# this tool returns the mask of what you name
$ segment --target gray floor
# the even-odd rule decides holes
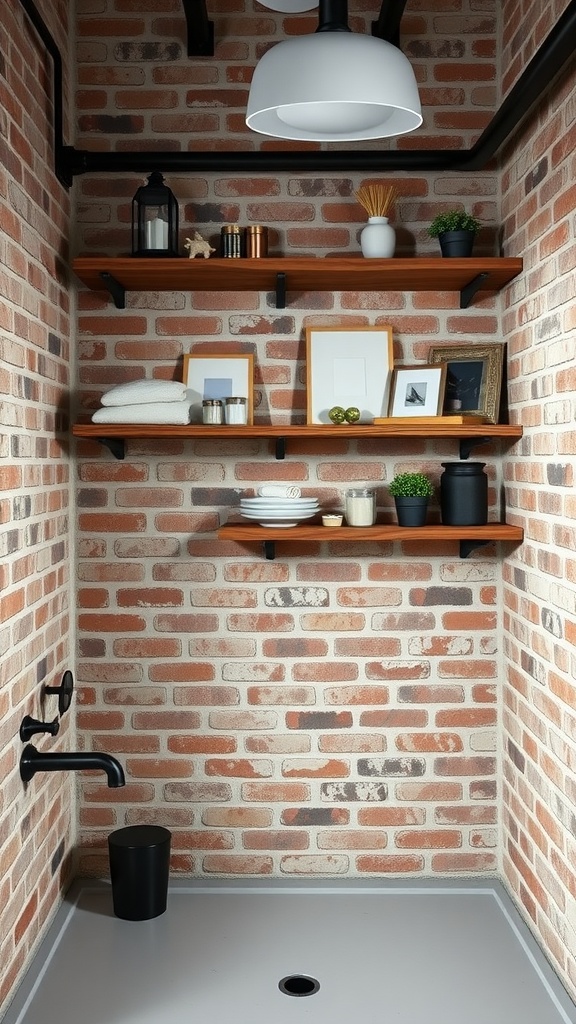
[[[576,1007],[568,998],[499,884],[491,881],[465,882],[461,884],[320,884],[178,883],[170,890],[167,913],[149,922],[126,922],[113,917],[109,888],[98,883],[76,885],[4,1020],[8,1024],[301,1024],[534,1024],[576,1024]],[[289,974],[317,978],[321,988],[313,995],[297,998],[280,992],[279,982]]]

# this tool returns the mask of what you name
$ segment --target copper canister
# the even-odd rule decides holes
[[[268,229],[264,225],[257,224],[246,227],[246,257],[255,258],[266,257],[268,253]]]

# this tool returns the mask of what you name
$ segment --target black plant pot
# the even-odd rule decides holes
[[[441,250],[443,257],[471,257],[475,238],[475,231],[459,230],[457,231],[449,231],[440,233],[438,237]]]
[[[427,512],[429,499],[426,497],[413,496],[415,497],[395,497],[395,502],[398,521],[399,526],[406,527],[417,527],[426,525]]]

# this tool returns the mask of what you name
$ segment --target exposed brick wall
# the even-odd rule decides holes
[[[82,706],[78,723],[87,746],[118,753],[127,767],[128,787],[112,794],[97,779],[83,784],[83,871],[106,872],[106,833],[114,826],[146,821],[162,822],[174,830],[173,870],[205,875],[360,875],[495,872],[497,865],[497,787],[496,730],[501,658],[498,609],[501,569],[495,550],[461,563],[455,546],[389,545],[280,547],[275,563],[263,561],[259,548],[219,543],[214,534],[244,491],[272,479],[298,484],[328,505],[340,505],[347,484],[375,483],[382,517],[394,516],[385,484],[398,469],[425,467],[438,481],[441,460],[457,457],[454,443],[418,441],[293,441],[284,462],[275,462],[269,443],[249,440],[131,443],[123,464],[93,443],[78,444],[78,643]],[[352,293],[290,295],[286,310],[275,310],[272,296],[218,292],[133,295],[121,314],[103,296],[79,290],[79,406],[94,409],[103,390],[122,379],[179,376],[182,353],[221,346],[255,354],[257,386],[256,419],[278,423],[305,420],[304,326],[392,323],[397,361],[425,360],[431,342],[500,339],[500,299],[492,296],[461,312],[454,294]],[[278,147],[249,134],[242,121],[251,69],[264,47],[287,33],[311,29],[317,14],[288,19],[254,6],[215,13],[216,59],[187,59],[183,52],[184,21],[176,3],[142,13],[142,5],[109,2],[79,15],[79,133],[86,148],[248,149]],[[272,253],[355,254],[365,215],[352,196],[365,175],[213,175],[171,176],[186,230],[195,225],[217,245],[223,221],[268,223]],[[423,133],[391,145],[468,147],[489,118],[497,100],[494,4],[410,4],[403,22],[404,48],[413,61],[426,110]],[[425,227],[440,205],[467,204],[486,224],[479,250],[495,253],[498,177],[488,171],[474,176],[401,174],[395,180],[402,194],[394,215],[401,253],[437,253]],[[79,179],[79,251],[118,254],[129,248],[130,199],[143,177],[94,175]],[[496,519],[502,467],[498,446],[488,449],[492,513]],[[352,8],[353,27],[366,31],[373,14]]]
[[[343,873],[495,869],[495,811],[495,709],[498,660],[496,598],[500,568],[493,558],[462,564],[450,544],[432,561],[421,545],[348,545],[346,552],[310,544],[282,550],[274,564],[263,561],[258,550],[217,542],[213,532],[241,491],[243,465],[261,480],[282,479],[299,482],[331,504],[340,499],[340,480],[382,480],[393,468],[425,463],[437,473],[441,447],[391,456],[374,445],[370,454],[288,459],[278,475],[268,450],[254,453],[250,463],[236,462],[233,443],[204,442],[187,449],[166,442],[131,445],[127,463],[120,467],[96,452],[80,466],[80,530],[79,675],[83,682],[79,725],[95,748],[123,754],[130,783],[126,789],[111,796],[98,781],[86,783],[83,823],[101,835],[100,851],[82,858],[87,870],[105,870],[102,841],[109,826],[152,819],[174,825],[175,869],[194,872]],[[367,807],[385,801],[381,816]],[[307,821],[307,833],[289,827]]]
[[[526,269],[524,292],[518,293],[503,320],[509,347],[510,397],[514,416],[524,425],[525,438],[507,469],[507,501],[514,521],[524,524],[526,542],[505,565],[504,617],[507,670],[503,716],[504,874],[526,917],[574,995],[576,988],[575,786],[576,691],[575,686],[576,605],[574,468],[575,464],[576,350],[576,189],[574,183],[576,136],[576,74],[564,73],[511,149],[503,171],[503,213],[508,253],[522,251]],[[567,5],[563,3],[547,8],[537,3],[523,5],[519,32],[523,58],[531,55],[545,25]],[[506,24],[513,26],[517,4],[507,4]],[[519,47],[509,29],[509,46]]]
[[[163,293],[134,296],[121,314],[99,296],[81,291],[77,333],[79,409],[94,409],[103,390],[123,379],[178,376],[182,352],[218,344],[256,352],[259,417],[281,422],[304,416],[303,326],[310,323],[392,323],[397,361],[424,360],[431,341],[509,340],[512,415],[525,425],[526,440],[513,452],[485,449],[490,468],[492,513],[496,516],[504,481],[509,515],[527,529],[527,544],[503,564],[496,550],[462,563],[452,546],[398,545],[281,548],[276,562],[214,538],[240,491],[266,480],[293,482],[335,504],[349,482],[376,483],[382,515],[391,515],[385,484],[398,468],[424,467],[434,472],[456,449],[438,442],[291,443],[287,461],[277,464],[265,442],[132,442],[123,464],[92,444],[78,445],[78,722],[84,746],[116,753],[127,767],[128,788],[110,792],[97,776],[84,783],[80,809],[84,872],[106,873],[106,833],[125,823],[159,821],[174,831],[173,871],[217,875],[415,875],[502,871],[562,978],[575,991],[573,770],[574,518],[573,498],[574,286],[574,80],[564,79],[509,153],[502,179],[495,169],[475,175],[397,175],[401,197],[394,214],[399,254],[436,253],[424,227],[441,204],[463,203],[484,222],[479,251],[496,252],[496,225],[504,224],[506,253],[525,256],[527,273],[503,296],[460,312],[452,295],[386,293],[291,296],[288,309],[276,312],[265,295]],[[9,0],[11,62],[0,72],[3,166],[0,170],[1,256],[11,269],[1,311],[10,358],[0,366],[9,417],[2,450],[6,543],[18,542],[0,568],[8,615],[2,630],[2,719],[6,735],[2,813],[2,994],[8,993],[59,894],[58,864],[69,850],[71,785],[58,778],[39,780],[24,798],[16,769],[21,746],[14,738],[23,712],[38,713],[38,686],[68,665],[66,459],[53,439],[64,424],[54,413],[65,407],[68,307],[59,265],[45,288],[46,253],[32,248],[39,227],[48,234],[47,251],[65,251],[68,207],[53,174],[45,126],[29,135],[21,131],[20,81],[43,97],[47,76],[15,0]],[[270,41],[314,27],[315,15],[287,19],[258,7],[218,7],[216,59],[187,59],[181,0],[91,0],[78,5],[77,145],[95,149],[240,149],[285,147],[248,135],[242,120],[251,69]],[[390,145],[463,147],[472,143],[563,7],[506,2],[497,27],[494,2],[408,2],[402,44],[414,64],[426,109],[423,131]],[[210,175],[172,177],[184,222],[216,240],[223,220],[263,221],[271,226],[271,251],[325,255],[356,252],[364,215],[352,197],[364,175]],[[94,175],[76,184],[77,251],[118,254],[129,249],[130,199],[143,177]],[[64,46],[66,4],[45,12]],[[373,15],[350,4],[352,26],[364,31]],[[504,788],[504,844],[498,802]],[[504,46],[501,76],[496,39]]]
[[[2,36],[0,44],[0,433],[0,714],[2,721],[2,749],[0,767],[0,1004],[3,1008],[70,879],[70,852],[74,834],[72,782],[63,775],[36,777],[25,792],[19,774],[19,725],[25,714],[52,719],[57,711],[54,697],[41,704],[41,685],[58,683],[70,660],[69,590],[73,579],[69,531],[70,483],[68,448],[69,362],[69,283],[66,265],[69,230],[69,198],[54,176],[51,137],[51,68],[17,0],[2,4]],[[66,53],[67,3],[61,2],[39,5]],[[40,736],[37,744],[44,749],[70,744],[72,729],[70,715],[56,740]]]

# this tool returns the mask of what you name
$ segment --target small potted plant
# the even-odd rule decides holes
[[[438,238],[443,257],[467,257],[471,256],[476,234],[481,225],[477,219],[461,210],[454,209],[437,215],[430,224],[428,231],[429,237]]]
[[[389,491],[395,500],[398,522],[399,526],[421,526],[425,525],[429,500],[434,491],[431,481],[424,473],[402,473],[394,477],[389,486]]]

